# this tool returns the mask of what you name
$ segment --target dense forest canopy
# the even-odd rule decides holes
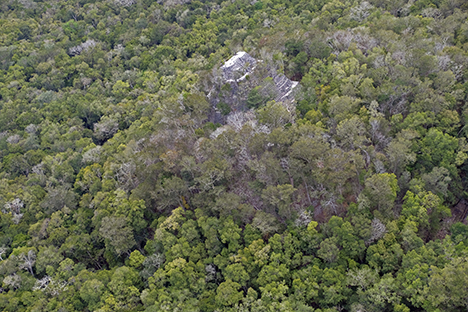
[[[468,180],[468,3],[464,0],[292,0],[201,0],[0,0],[0,240],[0,309],[4,311],[323,311],[465,311],[468,307]],[[235,88],[249,86],[233,105],[233,84],[223,80],[220,67],[238,51],[246,51],[261,64],[257,70],[264,73],[235,83]],[[277,102],[272,92],[272,71],[299,83],[294,103]]]

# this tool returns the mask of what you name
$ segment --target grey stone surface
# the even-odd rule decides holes
[[[298,82],[292,81],[283,74],[278,72],[275,67],[262,60],[258,60],[253,57],[244,51],[239,51],[219,68],[219,80],[213,80],[214,83],[213,88],[208,95],[213,108],[210,119],[212,122],[225,124],[231,115],[248,111],[247,100],[250,91],[258,86],[259,93],[264,97],[265,101],[273,100],[283,103],[288,109],[293,109],[295,100],[294,99],[298,86]],[[228,106],[229,112],[225,113]]]
[[[223,78],[228,82],[237,82],[241,81],[254,70],[257,63],[257,60],[249,55],[248,53],[241,51],[237,53],[222,66],[221,67],[223,74]]]
[[[252,75],[257,66],[261,61],[254,58],[244,51],[240,51],[232,57],[221,67],[225,81],[229,83],[238,83],[244,80],[248,75]],[[278,73],[274,70],[268,70],[268,76],[272,77],[275,84],[277,96],[275,98],[276,101],[293,100],[293,90],[298,84],[298,82],[292,81],[282,74]]]
[[[278,74],[278,73],[272,77],[275,84],[277,92],[277,96],[275,100],[278,102],[286,100],[292,100],[294,97],[293,90],[298,84],[298,82],[289,79],[283,74]]]

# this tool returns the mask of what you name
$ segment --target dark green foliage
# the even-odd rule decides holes
[[[221,103],[218,103],[217,107],[220,111],[222,115],[226,116],[227,115],[231,112],[231,109],[229,105],[223,102],[219,102]]]
[[[266,103],[266,100],[264,96],[260,93],[259,88],[260,87],[256,87],[249,92],[247,99],[247,107],[250,109],[256,109]]]

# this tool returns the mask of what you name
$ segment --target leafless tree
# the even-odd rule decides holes
[[[32,250],[31,250],[25,255],[26,254],[21,254],[20,257],[20,259],[22,262],[19,267],[23,269],[25,269],[33,276],[34,276],[33,267],[36,261],[36,255],[34,251]]]
[[[51,296],[57,296],[61,293],[67,289],[67,287],[68,283],[64,281],[60,282],[53,279],[49,276],[47,274],[44,278],[37,280],[35,285],[33,288],[34,292],[35,291],[39,290]]]
[[[387,231],[386,227],[379,219],[375,218],[372,221],[371,225],[372,227],[371,237],[370,238],[366,243],[370,244],[371,243],[378,240],[378,239],[382,238]]]
[[[216,268],[214,264],[208,264],[207,266],[206,264],[205,270],[207,273],[206,278],[205,276],[205,281],[208,282],[212,281],[216,279]]]
[[[368,2],[367,1],[363,1],[359,6],[353,7],[350,11],[350,18],[360,22],[364,21],[371,13],[371,11],[374,7]]]
[[[20,276],[16,274],[12,274],[7,276],[3,279],[3,284],[10,287],[14,290],[18,289],[21,285],[21,280],[22,282],[21,276]]]
[[[84,153],[82,159],[82,163],[86,164],[90,164],[99,162],[100,160],[102,148],[101,146],[97,146],[93,148],[92,148]]]
[[[0,246],[0,260],[4,261],[2,260],[4,260],[2,257],[6,252],[8,249],[6,247],[2,246],[1,248]]]
[[[9,202],[8,202],[4,205],[4,209],[3,212],[6,213],[12,212],[13,213],[20,213],[20,209],[24,207],[24,203],[18,198],[17,198],[13,200]]]
[[[94,124],[94,130],[96,138],[100,140],[105,140],[110,138],[117,132],[119,128],[119,124],[118,123],[115,119],[107,117],[103,117],[100,122]]]
[[[12,219],[15,224],[19,223],[23,215],[20,211],[24,207],[24,203],[18,198],[17,198],[13,200],[9,202],[8,202],[4,205],[4,209],[2,211],[5,213],[11,213],[12,215]]]
[[[87,51],[94,48],[97,44],[97,42],[96,41],[92,39],[88,39],[88,40],[76,46],[70,48],[69,50],[69,54],[73,56],[78,55],[80,55],[83,51]]]

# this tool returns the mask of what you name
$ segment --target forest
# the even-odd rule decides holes
[[[464,311],[468,310],[468,1],[461,0],[1,0],[0,13],[0,311],[71,311],[296,312],[356,312]],[[222,66],[241,50],[257,61],[256,73],[228,82],[223,77]],[[281,101],[274,95],[272,72],[296,85],[293,100]]]

